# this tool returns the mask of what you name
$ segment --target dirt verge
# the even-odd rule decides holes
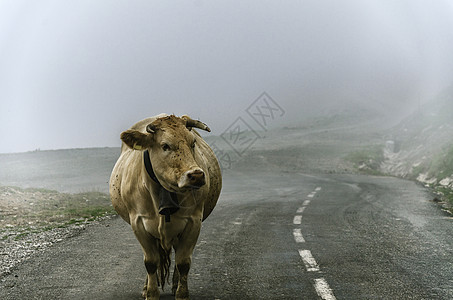
[[[56,191],[41,189],[25,189],[8,186],[0,186],[0,278],[9,273],[16,265],[29,257],[34,253],[75,234],[90,224],[96,223],[105,218],[111,217],[114,213],[108,195],[96,192],[73,194],[60,193]]]

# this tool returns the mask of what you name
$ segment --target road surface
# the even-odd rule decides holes
[[[213,213],[203,224],[202,232],[195,250],[189,281],[191,299],[453,299],[453,220],[431,201],[432,196],[423,188],[415,183],[395,178],[352,175],[318,175],[282,173],[246,173],[226,171],[224,187],[218,206]],[[0,283],[0,299],[140,299],[145,276],[141,250],[127,223],[116,217],[97,226],[90,226],[80,234],[59,243],[23,263]],[[161,295],[161,299],[173,299],[168,288]]]

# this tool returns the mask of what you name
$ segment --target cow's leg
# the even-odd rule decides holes
[[[175,264],[173,275],[172,282],[172,292],[174,296],[178,287],[179,279],[179,272]]]
[[[144,261],[147,272],[147,276],[144,289],[143,290],[143,296],[148,300],[158,300],[160,295],[158,288],[157,272],[157,268],[159,263],[159,248],[158,240],[149,234],[145,229],[141,218],[137,218],[137,220],[131,224],[135,235],[137,239],[140,243],[142,247],[144,254]]]
[[[147,289],[148,283],[148,276],[147,274],[145,281],[145,282],[142,293],[142,297],[145,298],[146,298],[147,291],[148,287]]]
[[[178,243],[175,246],[175,262],[178,274],[179,274],[177,283],[177,287],[175,297],[178,300],[184,300],[189,299],[189,293],[187,280],[192,258],[192,254],[198,238],[200,232],[201,226],[201,219],[199,220],[190,222],[179,239]],[[172,284],[175,286],[175,283]]]

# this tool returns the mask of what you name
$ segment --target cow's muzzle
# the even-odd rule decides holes
[[[197,189],[201,187],[206,183],[205,178],[205,174],[203,170],[199,168],[195,168],[185,172],[181,177],[178,183],[178,187],[182,189],[187,188],[192,188]]]

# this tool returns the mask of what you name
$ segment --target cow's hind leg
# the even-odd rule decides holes
[[[159,262],[159,245],[158,240],[153,237],[146,231],[142,222],[141,218],[137,218],[137,220],[131,224],[135,235],[142,247],[144,254],[144,261],[147,272],[147,276],[144,289],[143,290],[143,296],[148,300],[158,300],[160,295],[158,288],[157,270]]]

